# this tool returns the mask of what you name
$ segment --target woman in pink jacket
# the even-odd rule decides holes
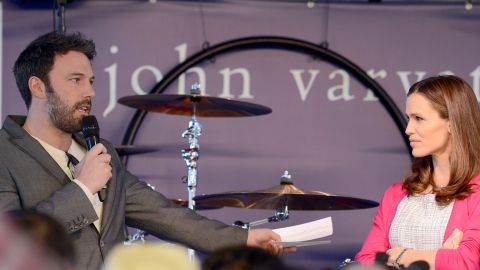
[[[432,269],[480,269],[480,122],[480,111],[474,91],[464,80],[455,76],[439,76],[426,79],[416,83],[411,87],[407,95],[406,110],[408,124],[405,132],[409,137],[413,158],[411,174],[402,182],[394,184],[385,193],[374,220],[373,226],[361,250],[356,257],[357,262],[373,263],[376,252],[385,252],[389,254],[388,264],[400,268],[420,259],[426,261]]]

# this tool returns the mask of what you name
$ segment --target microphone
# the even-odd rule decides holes
[[[82,132],[85,138],[87,145],[87,150],[89,150],[94,147],[93,146],[99,142],[100,135],[99,134],[99,128],[98,123],[95,116],[91,115],[87,115],[89,116],[84,117],[82,121]]]
[[[389,255],[385,252],[377,252],[375,255],[375,264],[379,265],[386,266],[389,258]]]
[[[82,132],[85,138],[87,146],[87,150],[90,150],[95,144],[99,143],[100,139],[100,135],[99,126],[96,117],[93,115],[88,115],[82,119]],[[105,200],[106,196],[106,184],[98,193],[99,198],[102,203]]]
[[[395,267],[391,267],[387,265],[388,259],[389,259],[389,255],[385,252],[377,252],[375,256],[375,264],[379,266],[384,266],[381,268],[388,269],[396,269]],[[415,261],[412,263],[407,267],[401,269],[410,270],[430,270],[430,266],[429,265],[426,261],[420,260],[419,261]]]
[[[413,270],[429,270],[430,268],[429,264],[425,261],[421,260],[420,261],[416,261],[412,263],[406,268],[404,269]]]

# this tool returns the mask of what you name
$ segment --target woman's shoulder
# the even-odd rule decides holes
[[[403,182],[400,181],[393,184],[388,188],[386,190],[383,197],[386,198],[392,199],[397,198],[403,198],[407,193],[408,192],[403,189]]]
[[[469,181],[470,187],[473,191],[468,197],[468,198],[472,199],[474,198],[478,200],[479,198],[480,200],[480,174],[478,174],[473,178]]]
[[[478,174],[473,178],[470,181],[471,186],[472,184],[472,188],[478,189],[479,186],[480,188],[480,173]],[[476,186],[477,188],[474,187]]]
[[[464,198],[458,201],[463,201],[468,205],[468,209],[477,209],[480,203],[480,174],[472,178],[469,183],[471,188],[474,191]]]
[[[403,194],[407,193],[405,192],[407,191],[403,190],[403,182],[401,181],[397,182],[396,182],[389,187],[385,192],[386,193]]]
[[[380,209],[383,209],[378,211],[385,211],[395,213],[395,211],[396,207],[401,200],[405,197],[407,193],[403,190],[402,186],[402,182],[396,182],[386,189],[382,197],[380,205]]]

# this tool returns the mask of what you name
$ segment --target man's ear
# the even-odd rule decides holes
[[[44,82],[39,78],[35,76],[33,76],[29,78],[28,85],[32,95],[32,97],[36,97],[42,99],[46,97],[46,87]]]

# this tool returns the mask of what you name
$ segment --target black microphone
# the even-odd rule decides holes
[[[84,117],[82,121],[82,132],[85,138],[87,145],[87,150],[89,150],[94,147],[93,146],[99,142],[100,135],[99,134],[99,128],[98,123],[95,116],[91,115],[87,115],[89,116]]]
[[[416,261],[412,263],[406,268],[404,269],[413,270],[429,270],[430,268],[429,264],[425,261],[421,260],[420,261]]]
[[[387,266],[388,258],[389,260],[389,255],[385,252],[377,252],[375,255],[375,264],[385,266]]]
[[[87,147],[87,150],[90,150],[95,144],[99,143],[100,139],[100,135],[99,126],[95,116],[93,115],[89,115],[85,117],[84,117],[82,121],[82,132],[85,138]],[[99,198],[102,203],[105,200],[106,196],[106,186],[104,186],[98,193]]]

